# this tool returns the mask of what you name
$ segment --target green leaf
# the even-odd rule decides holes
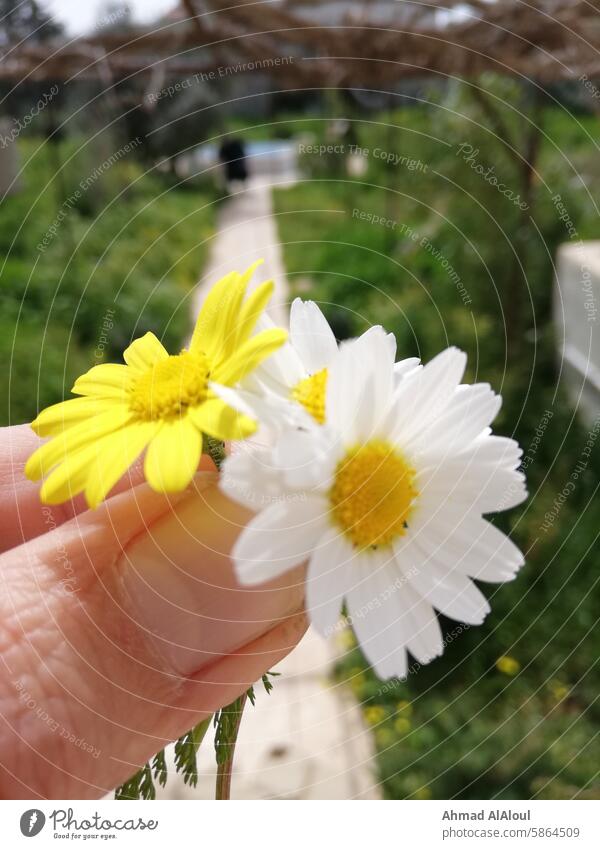
[[[145,764],[142,768],[135,773],[128,781],[116,789],[115,794],[115,800],[137,800],[141,799],[148,800],[152,800],[156,798],[156,794],[151,769],[149,764]]]
[[[211,718],[209,717],[201,722],[184,735],[178,739],[175,745],[175,766],[178,773],[182,773],[185,784],[195,787],[198,781],[197,758],[197,752],[202,741],[210,724]]]
[[[165,755],[165,750],[163,749],[158,752],[154,757],[152,761],[152,770],[155,778],[163,788],[166,785],[168,772]]]

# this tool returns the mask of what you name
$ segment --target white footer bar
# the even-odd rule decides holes
[[[450,847],[555,847],[559,849],[598,849],[600,845],[600,801],[468,802],[426,801],[238,801],[223,803],[208,801],[166,801],[152,802],[2,801],[0,805],[0,830],[2,845],[40,847],[70,844],[188,848],[210,845],[210,849],[237,847],[252,849],[322,849],[342,847],[346,849],[376,849],[376,843],[394,849]]]

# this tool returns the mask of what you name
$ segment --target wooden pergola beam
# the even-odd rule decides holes
[[[304,0],[274,4],[270,1],[232,4],[223,0],[210,0],[201,12],[194,0],[183,0],[178,18],[153,28],[95,33],[87,38],[41,43],[26,42],[5,49],[0,66],[0,79],[15,81],[101,77],[100,64],[116,79],[151,70],[164,62],[170,76],[205,73],[225,56],[239,62],[286,56],[294,57],[294,61],[277,69],[277,83],[283,88],[308,86],[385,86],[403,78],[431,74],[446,76],[475,77],[488,70],[547,82],[600,75],[600,14],[587,0],[538,0],[535,6],[522,0],[498,0],[494,3],[470,0],[468,15],[464,11],[464,2],[431,0],[427,3],[390,3],[388,18],[378,19],[373,6],[366,2],[358,12],[344,12],[334,24],[324,21],[319,4]]]

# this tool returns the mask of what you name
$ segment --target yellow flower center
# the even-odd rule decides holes
[[[129,405],[131,410],[144,421],[177,418],[186,412],[187,408],[199,404],[207,398],[208,392],[209,364],[205,354],[184,351],[178,355],[174,355],[157,362],[135,381],[130,392]]]
[[[293,399],[302,405],[319,424],[323,424],[325,420],[325,397],[328,373],[326,368],[323,369],[306,378],[299,381],[292,390],[291,394]]]
[[[415,471],[389,443],[381,440],[373,440],[365,444],[352,448],[338,464],[329,496],[334,519],[354,545],[362,549],[373,547],[389,545],[397,538],[405,534],[408,520],[418,493],[414,485]]]

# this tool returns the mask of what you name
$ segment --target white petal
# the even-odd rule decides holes
[[[317,542],[314,553],[309,564],[306,587],[306,604],[312,624],[323,636],[329,636],[334,630],[339,618],[342,601],[351,587],[353,578],[352,560],[356,556],[353,548],[338,529],[330,528],[321,540]]]
[[[378,435],[385,429],[385,425],[394,387],[394,366],[396,343],[392,334],[388,334],[379,326],[373,326],[354,342],[359,356],[364,359],[365,366],[368,370],[368,378],[366,382],[367,395],[364,400],[365,413],[370,413],[370,422],[364,421],[363,431],[357,434],[365,440]]]
[[[284,491],[282,476],[278,469],[273,466],[271,454],[269,450],[255,448],[246,443],[239,443],[239,447],[235,453],[226,458],[222,468],[219,483],[220,488],[232,499],[255,511],[261,510],[277,501],[277,497]]]
[[[374,327],[360,338],[343,343],[329,373],[326,397],[326,422],[341,434],[347,445],[358,440],[363,442],[379,434],[386,423],[391,395],[393,362],[385,332],[380,327]]]
[[[379,325],[373,325],[356,339],[366,341],[369,345],[372,334],[384,339],[389,362],[395,367],[394,363],[395,359],[397,346],[395,337],[393,333],[388,333]]]
[[[367,377],[364,363],[352,343],[346,343],[341,346],[338,356],[331,367],[328,376],[326,391],[326,421],[342,438],[347,443],[354,443],[357,438],[356,434],[360,424],[360,419],[363,413],[364,389]]]
[[[504,437],[492,435],[486,430],[474,442],[457,456],[467,462],[473,462],[498,465],[506,468],[515,469],[519,466],[523,452],[515,440]]]
[[[370,557],[363,553],[357,559],[354,569],[355,582],[347,596],[348,610],[351,622],[362,650],[380,678],[406,677],[408,669],[406,646],[410,638],[408,618],[404,601],[404,581],[390,562],[390,551],[384,554],[374,551]]]
[[[494,393],[486,383],[458,387],[443,413],[421,431],[415,444],[415,448],[422,448],[430,456],[435,453],[447,457],[463,450],[487,428],[496,416],[501,406],[501,398]]]
[[[438,618],[431,605],[415,592],[407,581],[402,590],[406,607],[406,615],[409,622],[408,629],[410,635],[407,644],[409,650],[419,663],[426,664],[443,653],[443,637]]]
[[[432,527],[419,540],[422,548],[435,552],[436,556],[443,557],[448,566],[479,580],[499,583],[512,580],[524,563],[523,555],[516,545],[505,534],[482,518],[475,515],[467,515],[458,524],[443,530],[438,523],[432,523]]]
[[[273,463],[280,471],[286,487],[296,490],[312,490],[317,488],[323,490],[329,487],[339,454],[326,427],[317,426],[313,423],[307,430],[286,430],[279,437],[273,449]]]
[[[410,358],[406,358],[395,363],[393,370],[395,379],[397,380],[406,376],[418,368],[422,368],[419,358],[413,357]]]
[[[287,425],[304,426],[312,421],[300,405],[273,392],[263,389],[256,391],[251,391],[247,389],[233,388],[212,382],[208,386],[218,397],[230,406],[261,423],[278,431]]]
[[[467,566],[471,577],[490,582],[502,582],[514,579],[525,561],[523,554],[510,538],[497,528],[482,518],[479,523],[479,531],[474,540],[471,553],[472,558],[477,564],[475,568]]]
[[[319,307],[312,301],[304,302],[297,297],[292,304],[290,315],[290,340],[308,374],[313,374],[320,371],[324,368],[328,368],[337,354],[338,348],[334,334]]]
[[[394,399],[395,415],[393,430],[393,438],[406,441],[429,425],[443,412],[454,395],[463,375],[466,364],[466,355],[457,348],[451,347],[442,352],[421,369],[413,371],[400,382]]]
[[[479,513],[484,513],[511,508],[525,499],[526,493],[523,473],[493,465],[486,465],[473,462],[467,463],[455,457],[449,460],[442,459],[436,467],[420,472],[416,479],[417,489],[432,502],[461,505],[466,509],[476,508]]]
[[[316,497],[303,501],[285,500],[268,507],[252,519],[243,531],[233,547],[232,554],[238,579],[242,584],[250,585],[258,584],[271,579],[306,560],[311,554],[316,542],[326,529],[324,517],[326,511],[324,502]]]
[[[483,595],[470,579],[457,571],[451,571],[435,558],[430,556],[419,544],[419,538],[411,540],[410,545],[405,545],[397,548],[397,559],[410,585],[424,598],[438,610],[453,619],[473,625],[481,624],[491,608]]]
[[[217,383],[210,381],[208,386],[215,394],[229,406],[238,411],[251,417],[255,416],[254,411],[249,402],[251,397],[249,393],[242,390],[236,389]]]
[[[307,372],[298,353],[288,341],[269,357],[261,362],[249,378],[255,376],[264,382],[270,389],[287,398],[291,390],[299,381],[307,376]],[[266,329],[271,329],[277,325],[263,312],[257,323],[255,331],[259,332]]]

